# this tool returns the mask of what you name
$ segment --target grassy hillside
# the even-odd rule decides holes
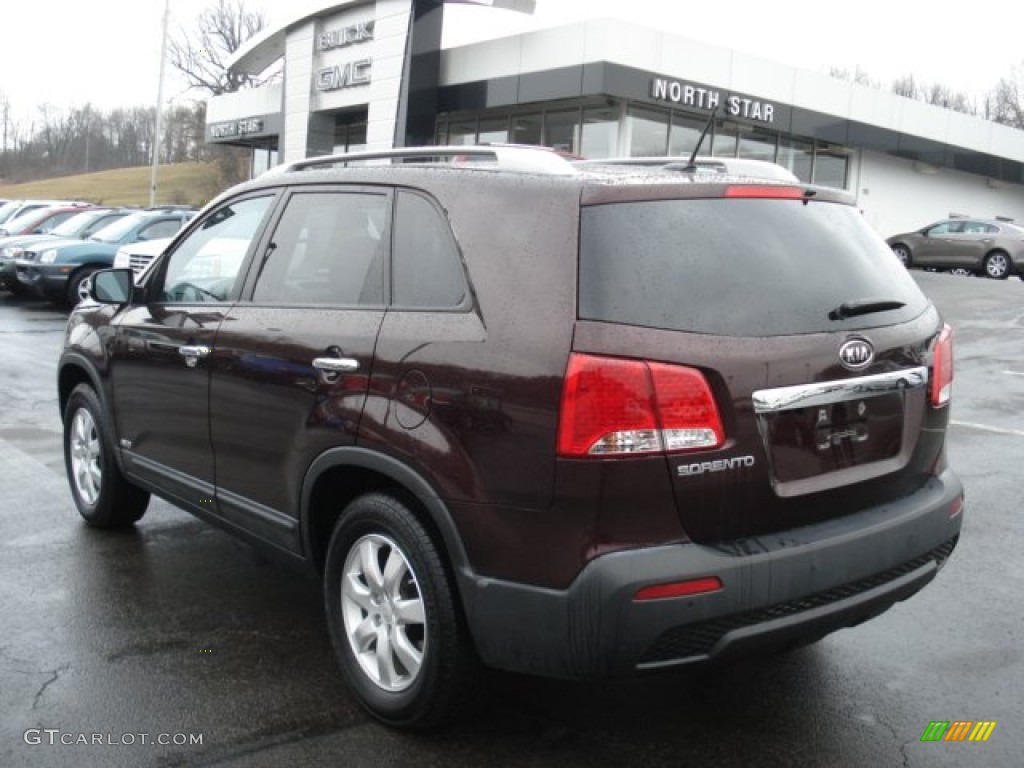
[[[107,205],[126,205],[145,206],[149,204],[150,166],[112,170],[17,184],[0,184],[0,198],[74,199]],[[220,192],[217,165],[210,163],[183,163],[159,166],[156,202],[166,204],[184,204],[201,205]]]

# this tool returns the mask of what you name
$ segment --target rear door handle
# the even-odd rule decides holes
[[[341,357],[321,357],[313,359],[313,367],[325,373],[338,374],[356,372],[359,368],[359,361],[353,358]]]

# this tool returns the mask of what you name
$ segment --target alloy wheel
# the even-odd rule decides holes
[[[991,254],[986,258],[985,265],[986,274],[991,278],[996,279],[1000,279],[1006,276],[1008,272],[1009,266],[1007,258],[1004,254],[996,252]]]
[[[94,505],[99,498],[102,481],[102,469],[100,439],[92,414],[86,408],[80,408],[74,415],[71,428],[71,464],[73,480],[78,494],[87,505]]]
[[[370,534],[358,539],[349,551],[342,574],[341,603],[345,632],[352,652],[366,676],[378,687],[389,692],[405,691],[414,683],[421,670],[426,650],[426,612],[420,587],[407,557],[393,540],[380,534]]]

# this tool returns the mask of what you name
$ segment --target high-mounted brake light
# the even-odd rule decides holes
[[[936,407],[944,406],[950,402],[953,378],[953,336],[952,329],[947,323],[943,328],[933,347],[932,360],[930,398],[931,404]]]
[[[804,199],[806,195],[805,190],[801,188],[776,185],[736,185],[727,187],[724,194],[726,198],[784,199]]]
[[[724,443],[724,433],[715,400],[703,374],[692,368],[667,364],[573,353],[570,357],[564,386],[557,444],[558,455],[565,457],[584,458],[606,458],[714,448]]]

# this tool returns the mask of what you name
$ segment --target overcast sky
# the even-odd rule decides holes
[[[974,0],[968,3],[939,0],[861,0],[855,3],[746,0],[702,0],[538,0],[534,19],[504,11],[467,7],[450,8],[447,15],[446,44],[464,42],[475,37],[494,37],[534,26],[556,25],[587,17],[615,16],[817,71],[828,71],[830,66],[862,69],[882,83],[911,72],[919,81],[940,82],[958,90],[982,94],[1024,61],[1024,7],[1016,0]],[[56,106],[91,104],[103,108],[152,104],[156,96],[163,0],[43,0],[39,2],[6,2],[0,26],[0,93],[6,94],[23,118],[44,101]],[[292,16],[297,10],[325,5],[326,0],[247,0],[248,8],[264,10],[271,24]],[[193,27],[196,14],[212,0],[170,0],[172,29]],[[195,94],[183,93],[184,85],[168,66],[166,98],[195,98]]]

